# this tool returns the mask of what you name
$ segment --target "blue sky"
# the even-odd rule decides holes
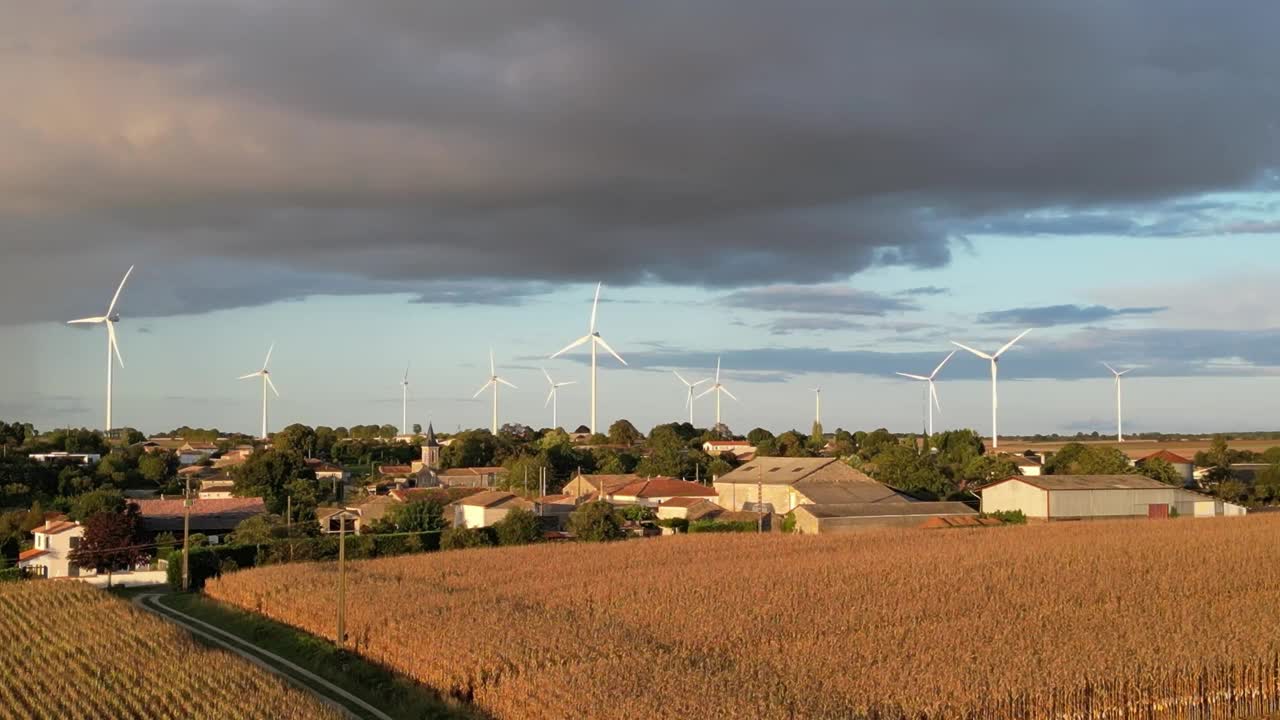
[[[546,356],[585,332],[595,282],[605,282],[600,330],[631,364],[601,363],[601,421],[627,417],[643,428],[684,416],[676,369],[704,378],[722,356],[726,384],[742,400],[723,409],[732,429],[809,427],[813,385],[823,386],[826,427],[919,429],[922,390],[892,373],[929,371],[957,340],[992,350],[1030,325],[1039,327],[1003,361],[1002,429],[1022,433],[1113,428],[1112,388],[1101,362],[1138,366],[1126,388],[1129,430],[1275,429],[1270,400],[1280,362],[1280,299],[1272,281],[1280,261],[1280,92],[1276,88],[1278,6],[1207,7],[1202,3],[1037,6],[1011,0],[917,11],[907,4],[700,0],[683,4],[538,0],[457,5],[234,0],[214,6],[125,0],[66,9],[53,4],[26,5],[0,29],[0,84],[21,100],[0,117],[0,415],[46,426],[102,424],[105,348],[100,329],[66,328],[65,320],[100,313],[126,267],[138,265],[119,307],[125,368],[117,373],[116,422],[155,432],[184,424],[255,430],[258,388],[233,378],[254,370],[275,341],[273,425],[398,422],[400,375],[411,362],[411,420],[450,429],[487,424],[488,403],[470,397],[486,378],[489,346],[517,391],[503,399],[503,419],[546,426],[544,366],[562,381],[561,424],[587,421],[585,352],[550,362]],[[986,367],[960,355],[942,374],[943,427],[989,427]]]

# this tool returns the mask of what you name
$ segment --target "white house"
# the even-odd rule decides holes
[[[82,465],[97,464],[101,459],[101,455],[96,453],[71,453],[58,451],[47,453],[38,453],[29,455],[29,459],[36,462],[46,463],[57,462],[73,462]]]
[[[498,491],[485,491],[468,496],[451,504],[453,527],[472,528],[489,527],[505,518],[512,509],[535,510],[535,503],[508,492]],[[446,517],[451,516],[446,511]]]
[[[18,565],[24,568],[42,568],[45,575],[50,578],[65,577],[75,577],[97,574],[92,570],[83,570],[70,561],[70,552],[78,547],[85,529],[79,523],[63,520],[49,520],[42,526],[32,531],[36,543],[33,548],[20,553]]]
[[[754,458],[757,448],[748,441],[744,440],[707,440],[703,445],[704,452],[713,457],[717,457],[726,452],[733,454],[740,461],[745,461]]]

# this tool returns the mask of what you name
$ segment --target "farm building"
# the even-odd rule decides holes
[[[1191,517],[1208,517],[1245,514],[1244,508],[1213,497],[1173,487],[1139,475],[1050,475],[1038,477],[1015,476],[982,489],[982,509],[984,513],[1020,511],[1028,518],[1043,520],[1069,520],[1138,517],[1167,517],[1173,514]]]
[[[896,502],[913,502],[910,498],[882,484],[835,458],[806,458],[764,457],[754,460],[716,479],[713,484],[717,493],[716,503],[730,510],[739,511],[750,505],[753,509],[762,504],[767,512],[785,514],[803,504],[846,504]]]
[[[1160,459],[1167,462],[1183,477],[1184,485],[1192,485],[1194,480],[1195,463],[1191,460],[1167,450],[1162,450],[1136,460],[1135,465],[1140,466],[1144,463],[1156,459]]]
[[[445,517],[451,519],[454,527],[471,528],[489,527],[505,518],[510,511],[516,509],[535,511],[535,504],[531,501],[508,492],[494,490],[477,493],[453,502],[445,508]]]
[[[908,528],[924,527],[940,519],[962,518],[967,521],[976,520],[979,514],[962,502],[892,502],[819,505],[804,504],[795,508],[796,531],[805,534],[821,534],[851,532],[865,529],[891,527]]]
[[[606,492],[605,499],[610,502],[622,505],[639,505],[649,507],[655,507],[668,500],[675,498],[701,498],[713,500],[717,497],[717,492],[712,488],[698,483],[661,476],[638,480]]]

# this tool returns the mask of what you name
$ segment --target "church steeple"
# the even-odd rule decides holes
[[[432,423],[429,421],[426,437],[421,449],[422,457],[421,455],[422,462],[426,469],[434,471],[439,469],[440,463],[440,445],[435,436]]]

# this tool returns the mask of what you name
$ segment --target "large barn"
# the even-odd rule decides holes
[[[983,513],[1021,511],[1027,518],[1042,520],[1071,520],[1139,517],[1168,517],[1174,515],[1193,517],[1209,517],[1246,514],[1244,508],[1213,497],[1170,486],[1140,475],[1049,475],[1037,477],[1015,476],[982,489],[982,509]]]

